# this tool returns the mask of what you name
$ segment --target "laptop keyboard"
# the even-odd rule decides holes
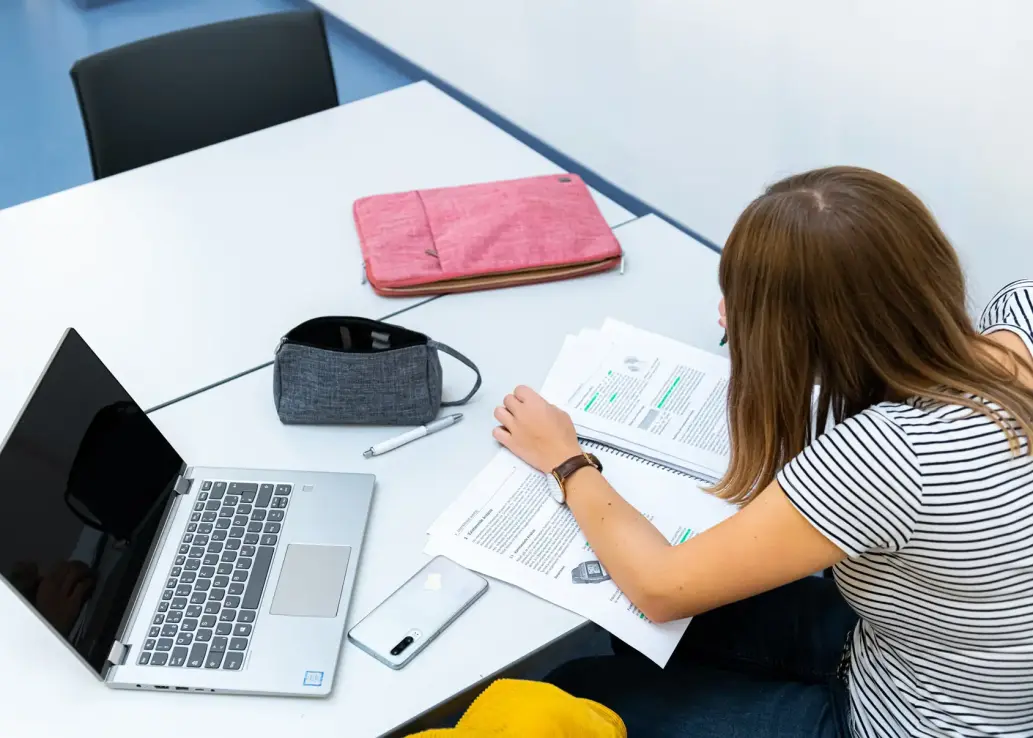
[[[203,481],[193,501],[193,508],[186,531],[181,540],[137,663],[141,665],[236,670],[242,668],[256,625],[257,614],[294,485],[213,481]]]

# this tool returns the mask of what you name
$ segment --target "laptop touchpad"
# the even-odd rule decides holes
[[[287,548],[269,613],[279,615],[332,618],[336,616],[348,568],[351,550],[349,546],[291,544]]]

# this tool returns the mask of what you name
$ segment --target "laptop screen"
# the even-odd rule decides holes
[[[69,329],[0,453],[0,575],[100,674],[145,563],[184,461],[75,331]]]

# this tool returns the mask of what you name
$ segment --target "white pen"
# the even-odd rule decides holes
[[[363,453],[364,458],[369,458],[381,455],[414,441],[449,427],[459,422],[464,417],[460,412],[434,421],[426,425],[414,429],[388,440],[374,445]]]

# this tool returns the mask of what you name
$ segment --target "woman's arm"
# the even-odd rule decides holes
[[[720,524],[679,545],[672,547],[653,525],[621,497],[598,472],[587,467],[575,473],[566,483],[567,501],[590,545],[619,588],[652,622],[663,622],[693,615],[788,583],[840,561],[846,555],[810,524],[790,502],[776,481],[771,484],[751,504]],[[568,416],[526,387],[518,387],[495,413],[502,426],[494,432],[497,440],[531,465],[546,473],[579,452],[576,433]]]
[[[670,545],[654,526],[614,491],[601,474],[592,469],[578,471],[567,483],[567,500],[590,545],[623,593],[653,622],[664,622],[697,614],[763,592],[821,570],[843,559],[845,555],[822,535],[794,508],[775,481],[753,502],[727,520],[677,546]]]

